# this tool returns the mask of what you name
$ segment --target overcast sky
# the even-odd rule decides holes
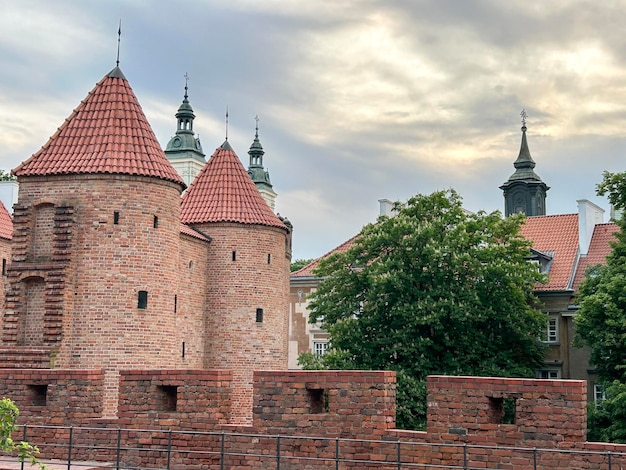
[[[115,66],[118,23],[122,18],[121,66],[163,147],[176,130],[175,113],[182,99],[185,73],[189,74],[189,98],[197,117],[194,127],[208,156],[225,140],[225,109],[229,109],[229,141],[246,167],[257,113],[265,163],[278,196],[276,210],[294,224],[294,259],[318,257],[349,238],[378,216],[378,199],[405,200],[415,194],[454,187],[462,196],[467,210],[504,210],[504,201],[499,187],[512,174],[520,143],[520,110],[526,108],[530,152],[537,164],[535,171],[548,186],[547,214],[577,212],[576,199],[587,198],[609,211],[607,200],[594,196],[603,171],[626,171],[626,0],[579,1],[571,0],[212,0],[74,0],[0,0],[0,169],[11,169],[37,151],[100,79]]]

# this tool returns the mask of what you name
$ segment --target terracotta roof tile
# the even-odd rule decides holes
[[[11,240],[12,239],[13,231],[13,225],[12,218],[8,211],[2,202],[0,200],[0,238]]]
[[[536,290],[548,291],[569,289],[578,253],[578,214],[573,214],[528,217],[522,227],[521,232],[523,236],[533,242],[533,248],[539,251],[554,253],[549,275],[549,280],[547,284],[540,284],[536,286]],[[351,248],[357,236],[356,235],[334,249],[295,272],[291,273],[291,278],[314,277],[313,272],[319,264],[320,260],[328,257],[332,254],[339,252],[344,252]]]
[[[196,224],[208,222],[231,222],[247,224],[255,224],[278,227],[286,229],[285,225],[272,211],[261,195],[236,154],[226,141],[221,147],[217,148],[183,196],[181,207],[181,219],[184,224]]]
[[[548,283],[537,285],[535,290],[542,291],[567,290],[572,288],[573,276],[579,249],[578,214],[565,214],[561,215],[535,216],[526,218],[520,233],[526,238],[532,241],[534,249],[543,252],[554,252],[552,263],[550,267]]]
[[[345,242],[334,249],[330,251],[321,257],[314,260],[308,264],[298,270],[291,273],[291,278],[314,277],[313,271],[317,268],[321,260],[327,258],[331,255],[335,253],[342,253],[347,251],[353,246],[354,242],[358,235],[357,234]]]
[[[585,272],[588,267],[606,263],[606,259],[612,250],[611,242],[616,241],[615,235],[620,229],[618,225],[614,223],[604,223],[595,225],[591,241],[589,247],[587,255],[580,259],[575,278],[574,286],[577,290],[585,276]]]
[[[149,124],[128,82],[117,67],[99,81],[96,85],[43,147],[13,171],[16,176],[31,176],[63,174],[87,174],[102,173],[150,176],[179,183],[184,186],[184,182],[168,161]]]
[[[180,226],[180,230],[181,234],[184,234],[192,237],[198,239],[206,241],[210,241],[211,239],[210,237],[186,225],[181,223]]]

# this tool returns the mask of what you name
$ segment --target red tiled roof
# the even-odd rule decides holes
[[[13,229],[13,224],[12,219],[8,211],[2,202],[0,200],[0,238],[8,239],[8,240],[12,239]]]
[[[254,224],[279,227],[286,229],[285,225],[272,211],[263,198],[236,154],[226,141],[221,147],[217,148],[183,196],[181,207],[181,222],[188,224],[196,224],[210,222],[232,222],[246,224]]]
[[[573,214],[527,217],[521,229],[521,235],[533,242],[533,249],[554,254],[549,274],[548,284],[537,284],[536,290],[548,291],[569,289],[578,253],[578,214]],[[295,272],[291,273],[291,278],[314,277],[313,272],[318,265],[320,260],[328,257],[337,252],[344,252],[350,249],[354,243],[356,235],[339,246]]]
[[[168,161],[149,124],[129,84],[120,69],[116,67],[100,81],[96,85],[43,147],[13,171],[16,176],[27,176],[73,174],[123,174],[149,176],[176,182],[184,186],[184,182]]]
[[[587,255],[580,259],[575,278],[574,286],[577,290],[585,276],[585,272],[588,267],[606,263],[606,257],[611,253],[612,249],[611,242],[616,241],[615,235],[620,229],[618,225],[614,223],[604,223],[595,225],[591,241],[589,247]]]
[[[554,253],[549,273],[549,278],[547,284],[538,284],[534,290],[541,291],[568,290],[572,288],[571,283],[579,249],[578,214],[564,214],[562,215],[536,216],[528,217],[522,226],[521,233],[524,237],[532,241],[534,250]]]
[[[314,277],[313,271],[316,269],[322,259],[328,258],[331,255],[335,253],[342,253],[347,251],[353,246],[354,242],[358,235],[357,234],[345,242],[334,249],[330,251],[321,257],[316,259],[298,270],[291,273],[291,278]]]
[[[203,234],[196,230],[186,225],[181,223],[180,226],[180,231],[181,233],[192,237],[198,239],[206,241],[210,241],[211,239],[207,235]]]

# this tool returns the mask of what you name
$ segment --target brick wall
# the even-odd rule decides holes
[[[315,436],[378,439],[395,427],[395,373],[386,371],[291,371],[285,372],[259,371],[255,373],[254,426],[261,432],[272,434],[288,434],[289,430],[298,429],[299,433]]]
[[[585,442],[585,382],[469,377],[430,376],[428,380],[429,404],[427,433],[393,429],[395,409],[395,377],[392,372],[368,371],[257,371],[254,376],[254,419],[251,427],[226,425],[229,407],[237,406],[229,401],[233,375],[227,371],[191,370],[129,370],[120,372],[120,419],[100,419],[104,374],[100,371],[37,371],[0,369],[0,395],[12,397],[22,409],[20,423],[71,426],[75,428],[28,428],[29,440],[41,446],[45,457],[65,458],[71,431],[74,446],[73,460],[88,459],[113,462],[118,439],[123,450],[120,459],[123,466],[159,468],[219,468],[255,469],[274,468],[279,448],[283,458],[280,469],[326,469],[333,464],[338,451],[342,460],[340,468],[377,469],[396,469],[399,454],[402,463],[443,468],[496,468],[512,470],[534,468],[562,470],[608,468],[607,451],[611,451],[613,469],[626,465],[626,446]],[[515,399],[514,423],[510,423],[499,406],[500,400]],[[41,386],[47,383],[47,403],[41,405]],[[227,454],[223,467],[219,459],[222,443]],[[309,460],[326,456],[327,461]],[[367,464],[357,460],[379,462]]]
[[[287,233],[279,228],[231,223],[212,223],[199,226],[200,230],[212,237],[208,252],[207,299],[206,368],[225,368],[233,371],[233,412],[231,416],[234,424],[248,424],[252,417],[252,395],[253,369],[279,370],[287,368],[289,271],[290,258],[286,255]]]
[[[205,339],[210,333],[207,329],[207,304],[206,294],[208,270],[207,261],[209,242],[193,238],[186,235],[181,235],[180,249],[178,265],[178,280],[176,317],[177,345],[176,354],[180,357],[181,367],[188,369],[201,369],[206,367]]]

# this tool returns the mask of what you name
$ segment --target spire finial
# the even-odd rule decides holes
[[[258,131],[259,127],[258,124],[260,119],[259,118],[257,114],[255,117],[256,124],[255,129],[255,138],[259,139],[258,138]]]
[[[184,99],[187,99],[188,97],[188,85],[189,77],[187,73],[186,72],[184,76],[185,80],[185,90]]]
[[[226,107],[225,123],[226,125],[226,133],[225,140],[228,140],[228,123],[229,117],[228,108],[228,104]]]
[[[119,59],[120,55],[120,51],[121,31],[121,17],[119,21],[118,34],[118,42],[117,49],[116,66],[119,66],[120,61]]]
[[[527,114],[525,110],[526,109],[522,109],[522,110],[520,113],[520,115],[522,119],[522,124],[524,131],[526,127],[526,122]]]

